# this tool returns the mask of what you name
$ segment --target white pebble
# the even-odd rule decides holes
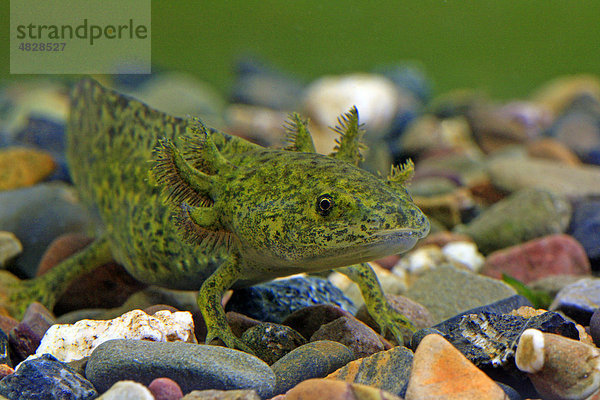
[[[483,267],[485,260],[484,256],[478,252],[477,246],[474,243],[466,241],[455,241],[447,244],[442,248],[442,252],[451,263],[459,263],[465,266],[473,272],[478,272]]]
[[[515,356],[515,361],[518,368],[522,371],[531,373],[535,373],[539,371],[543,368],[545,359],[544,352],[544,337],[541,331],[534,329],[527,329],[522,334],[520,338]]]
[[[154,400],[154,397],[148,388],[141,384],[133,381],[120,381],[115,384],[101,396],[96,399],[99,400]]]

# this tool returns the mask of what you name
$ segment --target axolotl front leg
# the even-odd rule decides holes
[[[382,290],[378,279],[372,268],[366,263],[335,269],[339,272],[347,276],[359,286],[368,311],[372,317],[380,327],[382,336],[389,330],[400,346],[406,342],[405,338],[415,331],[415,327],[408,318],[403,315],[390,306]]]

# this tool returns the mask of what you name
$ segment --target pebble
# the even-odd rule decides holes
[[[590,327],[590,333],[594,343],[596,344],[596,346],[600,347],[600,308],[597,308],[592,315],[590,322],[589,329]]]
[[[71,232],[83,232],[92,228],[93,224],[87,212],[82,205],[77,202],[77,196],[73,188],[61,182],[41,183],[32,187],[0,192],[0,230],[13,232],[21,241],[23,248],[28,250],[15,259],[15,266],[19,267],[19,275],[29,277],[34,276],[43,253],[54,239],[64,233]]]
[[[334,379],[341,380],[352,383],[362,384],[381,389],[401,397],[405,395],[411,371],[413,359],[413,352],[405,347],[397,346],[389,350],[376,353],[368,357],[360,358],[349,363],[326,377],[328,379]]]
[[[113,320],[82,320],[72,325],[64,324],[56,324],[49,328],[43,338],[33,358],[38,357],[45,353],[51,354],[61,361],[66,362],[81,359],[90,355],[97,346],[109,340],[116,339],[132,339],[164,342],[181,341],[191,343],[196,343],[191,312],[178,312],[172,313],[166,310],[158,312],[151,316],[140,310],[133,310]]]
[[[52,156],[45,151],[22,147],[8,147],[10,148],[0,149],[0,191],[12,190],[19,188],[31,186],[43,180],[55,170],[56,164]]]
[[[9,375],[13,374],[15,371],[12,367],[6,364],[0,364],[0,380]],[[0,397],[1,399],[1,395]]]
[[[110,262],[96,268],[92,271],[79,277],[69,287],[56,303],[53,310],[58,315],[84,308],[106,308],[117,307],[123,304],[130,295],[148,286],[132,278],[122,266],[114,262]],[[41,275],[62,261],[89,245],[94,240],[82,233],[65,233],[52,241],[42,256],[36,275]]]
[[[573,214],[570,225],[567,232],[580,242],[592,264],[596,269],[600,268],[600,246],[598,240],[600,236],[600,200],[586,200],[574,204],[573,210]]]
[[[491,303],[511,296],[516,294],[515,290],[503,282],[466,271],[457,269],[449,265],[442,265],[435,269],[426,272],[414,282],[405,295],[425,307],[432,313],[434,322],[440,322],[466,310]]]
[[[317,399],[340,400],[402,400],[401,398],[390,393],[379,389],[364,385],[334,380],[324,379],[310,379],[301,383],[289,391],[284,398],[286,400],[300,400]]]
[[[563,288],[556,296],[550,307],[551,310],[561,311],[583,325],[589,325],[590,318],[596,309],[600,307],[600,278],[584,278]]]
[[[336,305],[354,314],[357,308],[345,297],[341,291],[325,279],[316,277],[294,277],[269,282],[251,287],[235,290],[226,307],[226,311],[235,311],[261,321],[279,323],[288,315],[301,308],[312,305],[327,303]]]
[[[262,107],[243,104],[234,104],[227,106],[224,116],[227,123],[228,130],[234,134],[266,147],[286,147],[286,138],[284,126],[289,117],[289,113],[274,110]]]
[[[140,383],[128,380],[124,380],[116,383],[98,398],[98,400],[155,400],[150,390]]]
[[[486,255],[496,250],[519,244],[532,239],[556,233],[563,233],[568,225],[571,213],[571,206],[564,197],[541,190],[529,188],[521,190],[500,201],[489,208],[467,225],[458,226],[455,231],[471,236],[482,253]],[[539,174],[544,174],[540,170]]]
[[[486,259],[482,274],[488,276],[500,279],[504,273],[526,284],[546,277],[550,275],[576,275],[587,276],[591,275],[591,268],[590,263],[581,244],[572,237],[564,234],[555,234],[530,241],[493,252]]]
[[[576,200],[592,196],[600,196],[600,166],[585,165],[573,166],[551,160],[538,159],[521,157],[497,157],[488,163],[489,172],[492,183],[499,188],[509,192],[513,192],[527,188],[536,188],[544,190],[559,196],[564,196],[571,200]]]
[[[277,383],[273,395],[284,393],[301,382],[313,378],[323,378],[333,372],[347,364],[354,359],[352,351],[342,344],[331,341],[315,341],[299,347],[286,355],[271,366],[276,378]]]
[[[561,76],[545,83],[532,94],[533,102],[548,110],[555,116],[559,115],[564,109],[572,103],[574,99],[582,95],[587,95],[600,100],[600,80],[596,76],[584,74]]]
[[[386,348],[386,344],[374,330],[365,324],[353,317],[343,316],[322,326],[311,336],[310,341],[328,340],[337,342],[343,344],[351,350],[354,358],[360,358],[369,356]]]
[[[510,145],[521,144],[527,141],[529,134],[534,133],[527,126],[517,119],[511,118],[507,118],[506,112],[500,107],[484,102],[479,102],[472,106],[466,113],[470,126],[473,131],[473,135],[479,147],[486,153],[491,153],[505,147]]]
[[[51,355],[46,354],[39,358],[23,363],[18,370],[0,381],[0,394],[10,399],[28,400],[53,399],[83,400],[96,398],[98,394],[90,382],[76,373],[67,365],[59,361]]]
[[[35,353],[48,329],[55,323],[54,317],[41,303],[33,302],[28,307],[20,323],[9,332],[9,339],[14,357],[13,361],[20,361]]]
[[[508,398],[502,389],[484,373],[467,359],[451,344],[440,335],[432,334],[424,337],[415,351],[411,375],[405,397],[406,400],[436,400],[440,399],[451,400],[503,400]]]
[[[236,312],[230,311],[226,313],[226,319],[231,328],[235,336],[241,337],[245,331],[262,323],[257,320]],[[205,323],[200,311],[194,312],[194,315],[198,315],[205,329],[206,328]],[[206,332],[203,332],[202,338],[206,336]],[[199,338],[198,333],[196,338]],[[195,321],[196,326],[197,328],[196,319]]]
[[[125,340],[117,339],[105,342],[97,347],[91,355],[86,367],[86,376],[100,392],[105,391],[116,382],[129,379],[148,385],[155,379],[167,377],[178,383],[184,393],[194,390],[213,389],[225,390],[240,389],[255,389],[263,399],[272,395],[275,384],[275,377],[268,365],[254,356],[235,350],[218,346],[203,345],[181,342],[153,342],[141,340]]]
[[[545,138],[529,143],[526,148],[528,155],[533,158],[540,158],[555,161],[561,164],[573,166],[580,166],[582,163],[575,153],[559,141],[551,138]]]
[[[461,149],[475,149],[475,145],[468,122],[462,116],[451,118],[442,119],[430,114],[425,114],[411,122],[399,140],[399,147],[408,154],[416,155],[439,150],[456,148]]]
[[[0,330],[0,364],[5,365],[12,365],[9,348],[9,339],[6,333],[1,329]]]
[[[471,192],[466,188],[460,187],[449,193],[429,197],[421,196],[423,197],[415,196],[414,199],[415,204],[429,217],[441,223],[448,228],[454,227],[463,221],[465,216],[472,212],[475,207],[475,203]]]
[[[225,391],[217,390],[208,390],[196,391],[196,390],[189,393],[181,399],[184,400],[259,400],[261,399],[258,395],[255,390],[229,390]],[[272,398],[272,400],[276,398]]]
[[[515,361],[518,368],[527,373],[529,378],[537,390],[544,399],[563,400],[585,399],[600,388],[600,349],[556,334],[544,333],[535,329],[528,329],[523,332],[519,340]]]
[[[148,388],[155,400],[178,400],[183,397],[183,393],[180,387],[176,382],[169,378],[157,378],[152,381],[148,386]]]
[[[287,316],[281,323],[285,325],[289,326],[301,334],[304,338],[310,338],[321,326],[333,321],[343,316],[352,317],[352,314],[336,306],[329,304],[321,304],[319,305],[309,306],[298,310]]]
[[[0,268],[5,268],[14,258],[22,253],[23,248],[21,243],[17,237],[13,233],[4,231],[0,231]]]
[[[305,338],[288,326],[271,323],[262,323],[246,330],[241,337],[241,340],[251,348],[256,356],[270,365],[272,364],[291,351],[307,342]]]

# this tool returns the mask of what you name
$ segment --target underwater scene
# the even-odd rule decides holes
[[[58,0],[41,4],[32,0],[14,0],[1,5],[3,62],[0,66],[0,399],[297,400],[362,400],[497,399],[600,400],[600,59],[599,2],[386,1],[370,4],[355,2],[280,1],[164,2],[145,0]]]

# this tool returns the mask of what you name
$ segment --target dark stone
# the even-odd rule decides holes
[[[56,322],[53,316],[41,303],[35,302],[30,304],[25,313],[21,322],[9,332],[9,339],[15,360],[13,361],[21,361],[30,355],[34,354],[48,328]]]
[[[522,400],[523,398],[519,393],[519,392],[510,386],[501,382],[496,382],[502,389],[505,393],[508,398],[508,400]]]
[[[573,204],[573,213],[567,233],[574,237],[577,241],[581,243],[592,265],[592,268],[596,270],[600,269],[600,245],[598,239],[600,236],[600,200],[586,200]]]
[[[321,304],[319,305],[309,306],[298,310],[287,316],[281,323],[291,327],[305,337],[309,338],[323,325],[333,321],[343,316],[353,316],[350,313],[334,305],[328,304]]]
[[[12,366],[13,365],[10,358],[9,345],[9,341],[8,337],[5,332],[1,329],[0,330],[0,364],[6,364],[10,366]]]
[[[119,380],[133,380],[147,386],[155,379],[163,377],[169,378],[178,383],[184,393],[194,390],[214,389],[223,390],[246,389],[255,389],[263,399],[271,397],[275,383],[275,377],[268,365],[254,356],[240,351],[218,346],[203,345],[181,342],[154,342],[138,340],[126,340],[118,339],[104,342],[93,351],[86,366],[86,376],[100,392],[104,392]]]
[[[292,312],[308,306],[327,303],[336,305],[352,314],[356,313],[356,308],[349,299],[347,299],[339,289],[325,279],[314,277],[295,277],[288,279],[278,280],[246,288],[235,290],[226,307],[226,311],[234,311],[265,322],[279,323]]]
[[[271,323],[261,323],[250,328],[244,332],[241,338],[254,352],[256,356],[270,365],[272,364],[291,351],[307,342],[305,338],[288,326]]]
[[[432,328],[425,328],[419,330],[415,332],[411,338],[410,347],[411,350],[415,351],[423,338],[428,335],[431,334],[438,334],[444,337],[444,333],[436,329]]]
[[[591,316],[600,305],[600,278],[584,278],[561,289],[555,297],[550,307],[551,310],[560,311],[584,326],[589,325]]]
[[[53,356],[48,353],[40,357],[23,363],[18,370],[0,381],[0,394],[10,399],[29,400],[52,400],[56,399],[67,400],[76,400],[93,399],[99,395],[90,382],[78,374],[66,364],[59,361]]]
[[[301,346],[284,356],[271,366],[272,369],[275,374],[277,383],[274,395],[283,393],[305,380],[313,378],[323,378],[353,360],[352,352],[345,346],[339,343],[330,341],[316,341]]]
[[[590,333],[593,340],[597,347],[600,347],[600,308],[597,308],[592,315],[589,326],[590,328]]]

